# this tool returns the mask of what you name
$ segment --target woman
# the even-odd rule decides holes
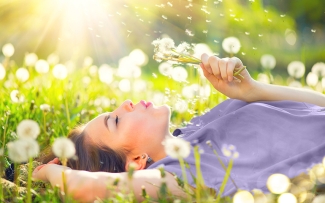
[[[267,191],[265,186],[267,177],[274,173],[282,173],[288,176],[293,177],[304,171],[314,163],[320,162],[325,154],[325,142],[324,138],[325,126],[325,110],[325,96],[312,91],[259,83],[251,78],[246,69],[241,74],[245,77],[240,81],[233,76],[234,70],[244,66],[238,58],[223,59],[203,53],[201,67],[205,76],[217,90],[231,98],[222,103],[206,114],[193,119],[190,125],[183,129],[177,129],[173,134],[181,136],[193,145],[197,145],[205,151],[201,155],[201,168],[204,180],[207,186],[218,190],[224,175],[224,171],[206,142],[210,141],[213,148],[221,154],[220,149],[223,144],[230,144],[235,145],[240,155],[234,162],[233,169],[231,174],[233,182],[228,182],[224,194],[228,195],[236,192],[236,187],[249,190],[257,188]],[[142,102],[134,104],[130,101],[126,101],[113,112],[100,115],[82,127],[72,132],[70,136],[76,145],[78,160],[70,160],[68,166],[75,170],[66,170],[69,193],[75,198],[82,201],[94,201],[96,197],[103,198],[109,197],[113,192],[106,188],[119,178],[117,189],[126,192],[132,189],[139,200],[141,197],[141,186],[145,186],[148,196],[157,197],[158,186],[162,184],[161,174],[157,167],[163,165],[167,172],[165,179],[167,186],[175,195],[184,196],[184,192],[178,185],[172,173],[182,176],[178,161],[166,155],[162,142],[167,138],[174,138],[168,130],[170,114],[170,109],[166,106],[157,107],[150,103]],[[52,185],[58,185],[63,188],[61,176],[64,167],[56,164],[45,164],[35,170],[33,174],[34,178],[45,181],[49,181]],[[186,160],[190,166],[187,175],[190,185],[195,186],[190,174],[195,174],[194,158],[192,153]],[[126,172],[131,163],[135,163],[136,170],[131,183]],[[229,157],[221,156],[225,163],[229,162]],[[58,163],[58,159],[54,159],[51,163]]]

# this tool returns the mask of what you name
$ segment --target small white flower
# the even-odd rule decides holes
[[[274,56],[269,54],[266,54],[262,56],[260,61],[263,68],[268,69],[274,69],[274,68],[276,64],[276,60]]]
[[[317,85],[318,81],[318,76],[317,74],[313,72],[309,72],[307,75],[306,80],[306,84],[307,82],[308,86],[313,87]]]
[[[42,104],[41,103],[40,108],[43,112],[49,112],[51,110],[51,106],[47,104]]]
[[[290,63],[289,64],[287,68],[289,75],[295,78],[300,78],[304,75],[305,71],[305,66],[302,62],[298,61],[293,61]]]
[[[314,64],[312,68],[312,72],[318,75],[319,76],[325,77],[325,63],[321,62],[317,62],[319,63]]]
[[[29,138],[23,138],[14,141],[7,144],[8,150],[8,155],[11,160],[16,163],[18,163],[27,162],[29,158],[33,158],[37,156],[39,152],[39,146],[35,139]]]
[[[25,68],[22,67],[22,68],[17,69],[16,73],[16,77],[20,82],[24,82],[28,80],[29,78],[29,71]]]
[[[239,38],[233,37],[228,37],[223,40],[222,45],[223,48],[227,53],[234,54],[238,53],[240,49],[241,45],[239,40],[237,39]]]
[[[0,63],[0,80],[4,79],[4,78],[6,75],[6,71],[3,65]]]
[[[40,128],[37,122],[33,121],[35,120],[25,119],[27,120],[23,120],[18,124],[17,129],[17,134],[19,138],[31,138],[36,139],[37,137],[40,133]]]
[[[60,137],[55,140],[52,146],[53,153],[58,157],[61,158],[67,158],[67,159],[71,158],[75,155],[75,151],[76,152],[74,143],[69,139],[65,137]]]
[[[165,152],[170,156],[170,157],[178,159],[179,158],[185,158],[189,156],[190,152],[190,143],[182,139],[178,138],[169,138],[164,141]]]
[[[26,54],[25,57],[25,62],[26,66],[34,66],[38,59],[37,55],[34,53],[28,53],[30,54]]]
[[[18,90],[13,90],[12,92],[11,90],[10,97],[13,103],[20,103],[24,101],[24,96],[21,94],[20,93]]]
[[[37,61],[35,65],[35,68],[38,73],[43,74],[48,72],[49,70],[49,66],[48,62],[42,59],[41,59]]]
[[[58,79],[62,80],[66,78],[68,73],[67,68],[62,64],[59,64],[55,65],[52,71],[54,77]]]
[[[236,151],[236,147],[234,145],[230,145],[224,144],[222,145],[222,149],[221,149],[223,154],[225,155],[223,156],[229,157],[235,159],[239,157],[239,153]]]
[[[15,50],[13,45],[10,43],[5,44],[2,48],[2,52],[4,56],[9,58],[10,57],[13,55]]]

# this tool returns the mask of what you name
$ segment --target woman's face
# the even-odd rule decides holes
[[[134,105],[130,100],[126,100],[125,102],[112,112],[108,113],[104,113],[95,118],[88,123],[85,128],[86,134],[96,143],[105,145],[113,149],[121,149],[123,148],[135,154],[146,153],[152,156],[162,144],[161,144],[165,137],[170,135],[169,128],[170,110],[168,106],[161,106],[157,107],[149,102],[141,101]]]

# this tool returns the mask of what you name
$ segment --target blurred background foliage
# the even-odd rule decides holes
[[[16,52],[12,58],[20,67],[24,65],[24,54],[31,52],[36,53],[40,59],[46,59],[52,52],[60,56],[60,64],[71,60],[80,66],[86,56],[92,57],[97,65],[105,63],[116,66],[120,58],[130,53],[133,49],[138,48],[144,51],[149,57],[149,63],[141,69],[150,74],[157,67],[157,63],[152,60],[153,48],[151,42],[159,37],[168,36],[174,39],[177,44],[183,41],[194,43],[207,43],[214,52],[222,57],[229,56],[222,49],[221,44],[223,39],[230,36],[236,36],[241,41],[241,50],[236,56],[240,57],[250,69],[256,70],[260,68],[260,57],[264,54],[273,54],[277,60],[277,65],[275,71],[286,75],[286,66],[293,60],[301,60],[309,71],[316,62],[325,61],[325,1],[321,0],[149,0],[43,0],[0,0],[0,47],[7,43],[13,43]],[[0,61],[4,60],[4,56],[0,55]]]

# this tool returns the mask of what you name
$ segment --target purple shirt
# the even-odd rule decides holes
[[[294,177],[305,171],[313,165],[321,162],[325,154],[325,108],[320,107],[310,104],[290,101],[258,102],[248,103],[238,100],[228,99],[214,108],[206,114],[192,119],[190,124],[184,128],[176,129],[173,134],[190,142],[192,146],[198,145],[203,152],[201,155],[201,168],[205,185],[218,191],[221,185],[225,172],[211,149],[206,143],[209,139],[213,147],[227,166],[230,159],[222,154],[221,149],[223,144],[230,144],[234,145],[239,153],[239,157],[235,159],[231,173],[231,177],[239,188],[247,190],[260,189],[265,192],[268,192],[266,185],[267,178],[272,174],[277,173],[285,174],[290,178]],[[181,169],[178,160],[172,158],[168,156],[148,167],[151,169],[163,165],[166,171],[174,173],[182,179]],[[191,186],[196,186],[190,174],[196,174],[194,157],[192,152],[185,160],[190,166],[187,172],[187,177]],[[236,191],[236,188],[229,178],[223,195],[230,195]]]

